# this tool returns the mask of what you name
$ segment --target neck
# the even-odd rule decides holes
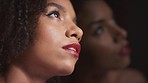
[[[2,83],[45,83],[46,79],[43,79],[42,76],[35,76],[31,74],[19,67],[15,65],[12,65],[8,71],[5,75],[3,79],[1,80],[3,80]]]

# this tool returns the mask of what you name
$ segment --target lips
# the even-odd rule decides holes
[[[79,52],[80,54],[81,47],[79,43],[73,43],[63,46],[63,50],[64,49],[73,55],[78,58],[79,56]]]
[[[131,52],[131,50],[128,44],[126,45],[120,50],[119,55],[122,56],[129,56]]]

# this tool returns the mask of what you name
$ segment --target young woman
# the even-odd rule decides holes
[[[75,8],[77,15],[77,22],[79,27],[82,28],[82,29],[84,33],[81,43],[82,47],[81,56],[76,67],[76,69],[75,73],[71,79],[72,81],[68,83],[99,83],[99,79],[101,79],[102,75],[109,70],[115,69],[119,69],[124,68],[128,66],[130,62],[130,49],[128,45],[128,41],[126,40],[127,34],[127,32],[117,25],[114,19],[113,18],[112,10],[110,8],[106,3],[104,0],[73,0],[73,4]]]
[[[0,58],[0,83],[45,83],[46,80],[54,76],[59,76],[68,75],[72,73],[74,69],[75,64],[79,58],[80,46],[79,42],[81,39],[82,34],[82,30],[76,26],[75,22],[76,18],[74,13],[73,8],[69,0],[15,0],[1,0],[0,3]]]

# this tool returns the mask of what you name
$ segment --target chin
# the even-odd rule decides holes
[[[117,66],[114,68],[118,69],[122,69],[128,67],[130,63],[130,59],[126,59],[122,61],[115,65]]]
[[[130,61],[129,59],[128,59],[124,61],[122,65],[123,68],[126,68],[128,65],[129,67]]]
[[[75,66],[76,65],[67,64],[65,65],[59,69],[59,74],[60,72],[59,76],[64,76],[72,74],[74,70]]]
[[[129,63],[123,63],[119,65],[115,68],[118,69],[123,69],[129,66]]]
[[[74,69],[70,70],[66,69],[64,70],[62,70],[60,76],[66,76],[72,74]]]
[[[122,63],[118,64],[115,64],[105,68],[108,70],[112,70],[123,69],[127,67],[128,67],[129,63]]]

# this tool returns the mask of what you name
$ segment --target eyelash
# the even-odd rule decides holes
[[[53,11],[52,11],[48,14],[46,15],[49,17],[60,19],[60,15],[59,11],[55,10]]]

